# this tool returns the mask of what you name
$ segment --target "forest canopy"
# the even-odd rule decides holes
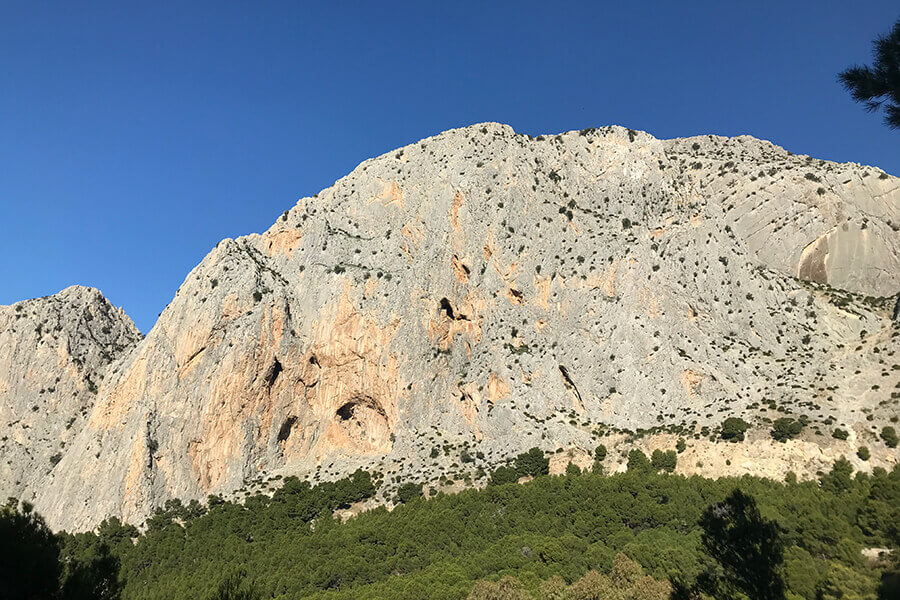
[[[211,496],[206,504],[171,501],[148,520],[143,533],[115,519],[104,521],[94,532],[52,535],[59,563],[49,571],[59,577],[58,598],[186,599],[263,598],[377,599],[402,598],[577,598],[581,591],[606,589],[631,569],[647,595],[633,598],[684,597],[719,597],[721,589],[738,598],[744,589],[764,590],[768,599],[873,598],[897,580],[889,561],[869,561],[862,553],[863,548],[898,546],[900,515],[900,470],[854,473],[849,461],[840,461],[817,481],[783,483],[754,477],[710,479],[667,474],[668,455],[653,461],[635,457],[635,470],[610,476],[571,469],[563,476],[546,476],[542,459],[534,451],[508,469],[534,475],[527,484],[503,483],[425,499],[416,486],[407,486],[393,511],[381,506],[341,522],[333,512],[375,495],[379,478],[360,471],[343,480],[313,486],[289,476],[271,496],[258,494],[238,503]],[[777,582],[767,587],[752,583],[743,563],[716,561],[715,554],[736,546]],[[3,512],[3,527],[41,521],[10,505]],[[768,564],[751,549],[775,543],[779,546],[778,561]],[[47,533],[38,526],[37,546],[46,554]],[[100,590],[104,595],[76,595],[78,589]],[[4,580],[15,576],[5,564]]]

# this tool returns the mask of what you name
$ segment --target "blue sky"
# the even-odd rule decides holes
[[[99,287],[113,303],[124,307],[146,333],[188,273],[219,240],[265,229],[300,197],[314,194],[354,168],[360,161],[446,129],[484,121],[501,121],[532,135],[613,124],[644,130],[660,138],[710,133],[729,135],[750,134],[817,158],[873,164],[900,176],[900,134],[852,102],[836,82],[836,73],[853,63],[871,61],[871,40],[900,17],[897,0],[878,2],[484,2],[146,2],[0,2],[0,304],[53,293],[74,283]]]

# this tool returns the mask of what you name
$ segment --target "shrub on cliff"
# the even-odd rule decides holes
[[[490,485],[502,485],[510,483],[515,483],[519,478],[517,471],[513,467],[507,466],[500,466],[491,473]]]
[[[881,438],[889,448],[893,448],[897,447],[899,439],[897,434],[894,428],[890,426],[886,426],[882,428],[880,436]]]
[[[721,429],[721,438],[733,442],[744,441],[744,434],[750,427],[748,423],[741,418],[737,417],[728,417],[723,423]]]
[[[647,473],[653,471],[651,463],[645,453],[638,449],[633,449],[629,452],[628,457],[627,468],[629,472]]]
[[[400,503],[405,504],[423,496],[423,486],[419,483],[407,483],[400,486],[397,491],[397,498]]]
[[[664,452],[658,449],[653,451],[651,458],[651,464],[654,469],[669,472],[673,472],[675,469],[677,461],[677,456],[675,451],[671,450]]]
[[[776,440],[780,442],[784,442],[799,435],[805,426],[805,421],[787,417],[783,417],[776,420],[771,431],[771,436]]]
[[[599,474],[603,474],[603,462],[607,455],[607,449],[604,444],[600,444],[595,448],[594,455],[593,472]]]
[[[549,460],[544,456],[544,452],[537,447],[533,447],[528,451],[517,456],[515,460],[515,468],[519,476],[531,476],[535,477],[549,473]]]

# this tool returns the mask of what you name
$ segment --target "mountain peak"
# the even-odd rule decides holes
[[[639,131],[615,126],[542,136],[517,135],[507,124],[482,123],[442,133],[369,160],[314,197],[301,199],[265,232],[222,241],[192,270],[148,336],[93,372],[98,395],[68,436],[57,468],[44,480],[40,509],[54,526],[86,527],[111,514],[137,522],[171,497],[186,499],[234,493],[277,475],[295,474],[314,481],[339,477],[364,466],[394,478],[431,480],[459,466],[442,448],[473,450],[495,463],[532,446],[589,453],[601,438],[611,448],[683,436],[705,443],[727,415],[750,422],[749,445],[711,446],[693,461],[678,461],[684,473],[815,473],[833,455],[854,453],[854,443],[893,411],[890,393],[900,373],[884,369],[884,357],[898,350],[890,314],[900,285],[900,188],[898,180],[875,169],[796,156],[766,141],[708,136],[661,140]],[[803,418],[811,430],[836,423],[850,432],[846,441],[805,437],[802,456],[761,433],[776,414]],[[884,453],[857,468],[888,464],[897,458]],[[4,489],[34,491],[36,482],[14,489],[10,476],[0,477]],[[25,372],[17,365],[0,376],[20,380]],[[41,354],[40,365],[53,374],[52,360]]]

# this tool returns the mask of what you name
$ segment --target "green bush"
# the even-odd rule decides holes
[[[784,442],[799,435],[805,426],[803,421],[787,417],[782,417],[775,421],[770,435],[776,440],[780,442]]]
[[[571,462],[570,461],[567,465],[565,473],[568,476],[576,476],[582,474],[582,469],[577,465]]]
[[[671,450],[664,452],[658,449],[653,451],[651,458],[651,466],[658,471],[661,470],[668,472],[674,472],[677,461],[676,451]]]
[[[638,449],[632,449],[628,455],[627,469],[631,472],[647,473],[653,471],[651,463],[645,453]]]
[[[857,455],[860,459],[864,461],[868,461],[870,457],[870,452],[868,448],[864,446],[858,447]]]
[[[847,440],[850,434],[845,430],[839,429],[841,428],[836,428],[832,433],[832,437],[836,439],[843,440]]]
[[[604,444],[600,444],[595,448],[594,455],[593,472],[597,474],[601,474],[604,472],[603,463],[607,455],[607,449]]]
[[[749,424],[741,418],[735,417],[728,417],[723,423],[721,429],[721,438],[733,442],[743,441],[745,432],[749,429]]]
[[[415,499],[422,497],[423,493],[423,486],[419,483],[406,483],[397,488],[397,498],[400,503],[406,504]]]
[[[549,460],[544,456],[544,452],[537,447],[533,447],[528,451],[517,456],[515,460],[515,468],[519,476],[531,476],[535,477],[549,473]]]
[[[851,463],[842,455],[834,464],[830,473],[820,476],[820,484],[823,489],[835,494],[841,494],[853,489],[853,482],[852,478],[853,468]]]
[[[882,428],[880,436],[881,438],[889,448],[896,448],[900,440],[894,428],[890,426],[886,426]]]
[[[519,476],[515,468],[507,466],[500,466],[491,473],[490,485],[502,485],[510,483],[517,483]]]
[[[535,477],[549,474],[549,459],[545,457],[544,452],[536,447],[534,447],[529,450],[516,456],[512,465],[503,465],[494,470],[491,476],[490,485],[502,485],[508,483],[515,483],[522,477],[530,476]]]

